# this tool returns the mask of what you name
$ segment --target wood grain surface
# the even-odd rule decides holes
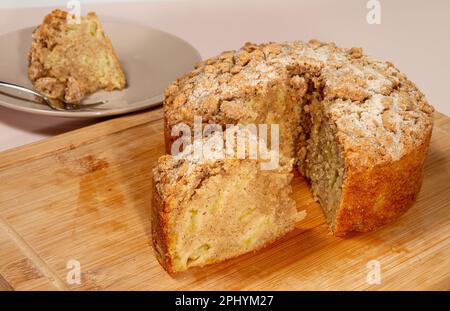
[[[0,291],[10,291],[14,290],[12,288],[6,280],[0,275]]]
[[[0,290],[195,290],[199,289],[222,290],[327,290],[379,289],[450,290],[450,118],[437,113],[430,149],[426,162],[424,182],[419,196],[413,207],[398,220],[374,232],[337,238],[328,233],[320,207],[313,201],[307,184],[302,177],[296,176],[293,182],[294,194],[299,210],[306,210],[307,218],[298,223],[297,229],[278,242],[256,253],[245,255],[223,263],[203,268],[196,268],[172,278],[164,272],[155,259],[151,245],[149,211],[151,200],[151,170],[156,160],[164,152],[162,110],[157,109],[114,119],[35,143],[0,153]],[[81,273],[80,284],[67,283],[68,263],[75,261],[80,263]],[[374,259],[380,266],[380,284],[371,284],[366,281]]]

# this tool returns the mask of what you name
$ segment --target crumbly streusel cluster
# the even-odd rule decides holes
[[[169,128],[181,122],[191,124],[194,116],[201,116],[204,123],[215,123],[238,122],[243,119],[247,119],[252,112],[248,104],[249,100],[256,95],[264,95],[271,86],[284,83],[295,92],[289,92],[301,97],[309,90],[307,81],[312,81],[316,89],[321,92],[325,114],[336,126],[339,140],[344,147],[347,159],[357,165],[373,165],[397,160],[421,143],[422,137],[432,125],[433,108],[428,103],[422,94],[412,82],[389,62],[379,61],[364,55],[362,49],[358,48],[345,49],[336,47],[334,43],[323,43],[316,40],[306,42],[255,44],[247,43],[238,51],[228,51],[199,63],[193,71],[180,78],[167,87],[165,94],[164,110],[167,124]]]

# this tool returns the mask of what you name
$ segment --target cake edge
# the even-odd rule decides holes
[[[433,125],[431,123],[424,133],[421,144],[418,148],[409,150],[407,154],[397,161],[380,164],[372,167],[356,167],[349,164],[342,187],[342,197],[340,206],[338,207],[335,224],[329,225],[335,236],[343,236],[353,231],[362,232],[371,231],[393,221],[403,214],[412,206],[420,191],[422,185],[425,161],[428,152],[431,139]]]

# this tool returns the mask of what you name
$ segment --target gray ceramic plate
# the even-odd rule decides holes
[[[64,117],[98,117],[122,114],[140,110],[157,105],[161,103],[164,89],[169,83],[184,73],[190,71],[200,59],[200,55],[191,45],[179,38],[159,30],[134,24],[118,22],[103,22],[105,30],[112,42],[127,77],[127,88],[123,90],[110,92],[103,91],[97,92],[86,98],[83,102],[88,103],[100,100],[108,100],[107,104],[100,106],[101,110],[84,112],[62,112],[53,110],[47,106],[0,94],[0,106],[31,113]],[[1,36],[0,37],[0,80],[32,88],[27,76],[27,55],[31,42],[31,35],[33,28],[27,28]],[[11,92],[6,89],[0,87],[0,92]]]

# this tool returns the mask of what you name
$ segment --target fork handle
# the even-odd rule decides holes
[[[11,83],[3,82],[5,81],[0,81],[0,86],[3,86],[12,89],[22,91],[22,92],[34,95],[44,100],[45,101],[47,101],[47,97],[32,90],[22,86]]]

